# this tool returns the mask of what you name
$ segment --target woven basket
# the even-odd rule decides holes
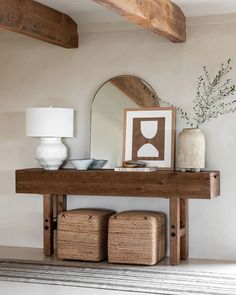
[[[109,220],[108,239],[108,261],[111,263],[135,264],[148,265],[154,265],[165,256],[165,214],[157,212],[135,211],[128,211],[112,215]]]
[[[110,210],[88,209],[79,209],[81,210],[67,211],[62,213],[58,215],[57,245],[57,253],[59,259],[77,260],[92,261],[101,261],[107,257],[107,239],[108,221],[110,216],[116,212]]]

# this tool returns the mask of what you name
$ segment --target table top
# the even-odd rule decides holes
[[[220,173],[217,171],[189,172],[182,172],[170,170],[160,170],[152,172],[116,172],[113,170],[94,170],[80,171],[73,169],[62,169],[55,171],[50,171],[37,168],[27,169],[16,170],[16,193],[32,194],[79,195],[108,196],[158,197],[165,198],[179,198],[202,199],[210,199],[220,195]]]

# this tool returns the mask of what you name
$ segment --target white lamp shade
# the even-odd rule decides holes
[[[28,108],[26,111],[26,136],[35,137],[73,137],[74,129],[74,110],[69,108],[37,107],[33,108]]]

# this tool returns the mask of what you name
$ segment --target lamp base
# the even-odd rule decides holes
[[[67,150],[66,146],[62,143],[61,138],[40,138],[40,142],[36,148],[35,152],[36,154],[36,158],[40,165],[40,166],[46,170],[58,170],[67,157]]]

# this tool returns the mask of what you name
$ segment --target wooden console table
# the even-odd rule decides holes
[[[40,169],[25,169],[16,171],[16,193],[33,194],[39,194],[43,195],[44,235],[44,251],[45,255],[49,256],[53,254],[53,234],[56,227],[56,222],[54,219],[58,214],[66,209],[67,195],[117,196],[140,197],[149,197],[168,198],[170,206],[169,210],[170,226],[170,261],[172,265],[178,265],[181,259],[186,259],[188,255],[188,199],[210,199],[220,195],[220,173],[216,171],[210,171],[197,173],[170,171],[142,172],[115,172],[112,170],[98,170],[80,171],[69,169],[64,169],[56,171],[48,171]],[[52,205],[55,198],[56,206]]]

